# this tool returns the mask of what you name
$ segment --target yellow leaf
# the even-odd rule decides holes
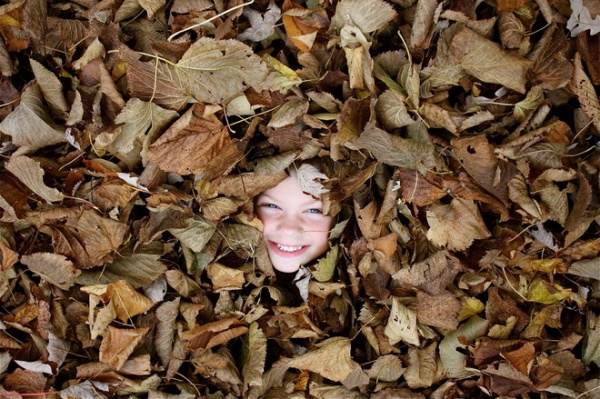
[[[150,309],[153,305],[152,301],[148,298],[136,291],[130,284],[123,280],[107,285],[107,293],[115,309],[118,318],[125,321],[134,316],[142,313]]]
[[[551,284],[544,280],[540,279],[536,279],[531,285],[527,297],[528,301],[545,304],[550,304],[564,299],[570,296],[572,292],[571,289],[566,289],[557,284]]]

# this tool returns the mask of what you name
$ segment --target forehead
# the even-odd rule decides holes
[[[295,174],[292,174],[270,189],[262,193],[261,196],[266,196],[272,199],[277,200],[286,201],[291,200],[307,202],[318,202],[320,199],[316,199],[310,195],[303,192]]]

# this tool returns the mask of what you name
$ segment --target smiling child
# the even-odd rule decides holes
[[[303,191],[294,167],[291,167],[289,176],[272,188],[259,195],[256,201],[256,214],[263,224],[263,238],[273,267],[280,272],[291,273],[297,272],[301,265],[306,265],[327,251],[329,247],[328,238],[334,223],[334,217],[323,215],[323,204],[320,197],[315,197]]]

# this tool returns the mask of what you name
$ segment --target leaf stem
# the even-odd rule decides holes
[[[252,1],[235,6],[220,13],[206,20],[194,25],[174,33],[166,39],[169,43],[176,37],[182,33],[183,33],[201,26],[214,20],[228,13],[236,10],[245,6],[253,4],[255,0],[250,0]]]

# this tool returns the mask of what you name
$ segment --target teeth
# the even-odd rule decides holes
[[[278,244],[277,243],[278,248],[283,251],[288,252],[294,252],[299,250],[302,249],[302,246],[294,246],[296,247],[285,246]]]

